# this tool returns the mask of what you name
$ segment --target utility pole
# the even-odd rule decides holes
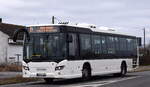
[[[144,43],[143,41],[144,47],[144,55],[146,50],[145,47],[145,26],[143,29],[144,41],[143,39]]]
[[[53,15],[52,18],[52,24],[54,24],[55,17]]]

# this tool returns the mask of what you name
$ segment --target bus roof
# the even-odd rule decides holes
[[[136,36],[128,34],[115,31],[105,30],[99,29],[95,27],[96,28],[91,28],[91,26],[80,26],[76,25],[64,24],[40,24],[36,25],[30,25],[26,27],[38,27],[42,26],[40,27],[45,26],[62,26],[75,27],[82,28],[86,28],[94,32],[104,33],[113,34],[123,35],[127,36],[136,37]]]

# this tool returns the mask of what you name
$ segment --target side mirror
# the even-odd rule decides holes
[[[142,46],[142,41],[141,37],[138,37],[137,40],[138,46]]]
[[[71,43],[73,40],[72,35],[68,35],[67,42]]]
[[[24,32],[26,35],[28,42],[30,40],[29,31],[28,33],[27,29],[19,29],[15,31],[13,35],[13,41],[16,42],[18,35],[20,32]]]

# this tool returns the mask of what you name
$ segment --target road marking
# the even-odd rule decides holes
[[[119,79],[112,81],[109,82],[102,85],[112,84],[111,83],[119,82],[132,79],[138,78],[143,76],[135,76],[137,77],[132,77]]]
[[[65,86],[60,86],[63,87],[96,87],[105,85],[117,82],[128,80],[138,78],[142,76],[138,76],[134,77],[120,78],[115,80],[101,81],[92,82],[86,83],[77,84]]]

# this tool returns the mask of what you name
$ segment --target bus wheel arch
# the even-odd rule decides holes
[[[91,66],[89,62],[85,62],[83,65],[82,70],[82,79],[85,80],[89,80],[91,77],[91,70],[92,72]]]

